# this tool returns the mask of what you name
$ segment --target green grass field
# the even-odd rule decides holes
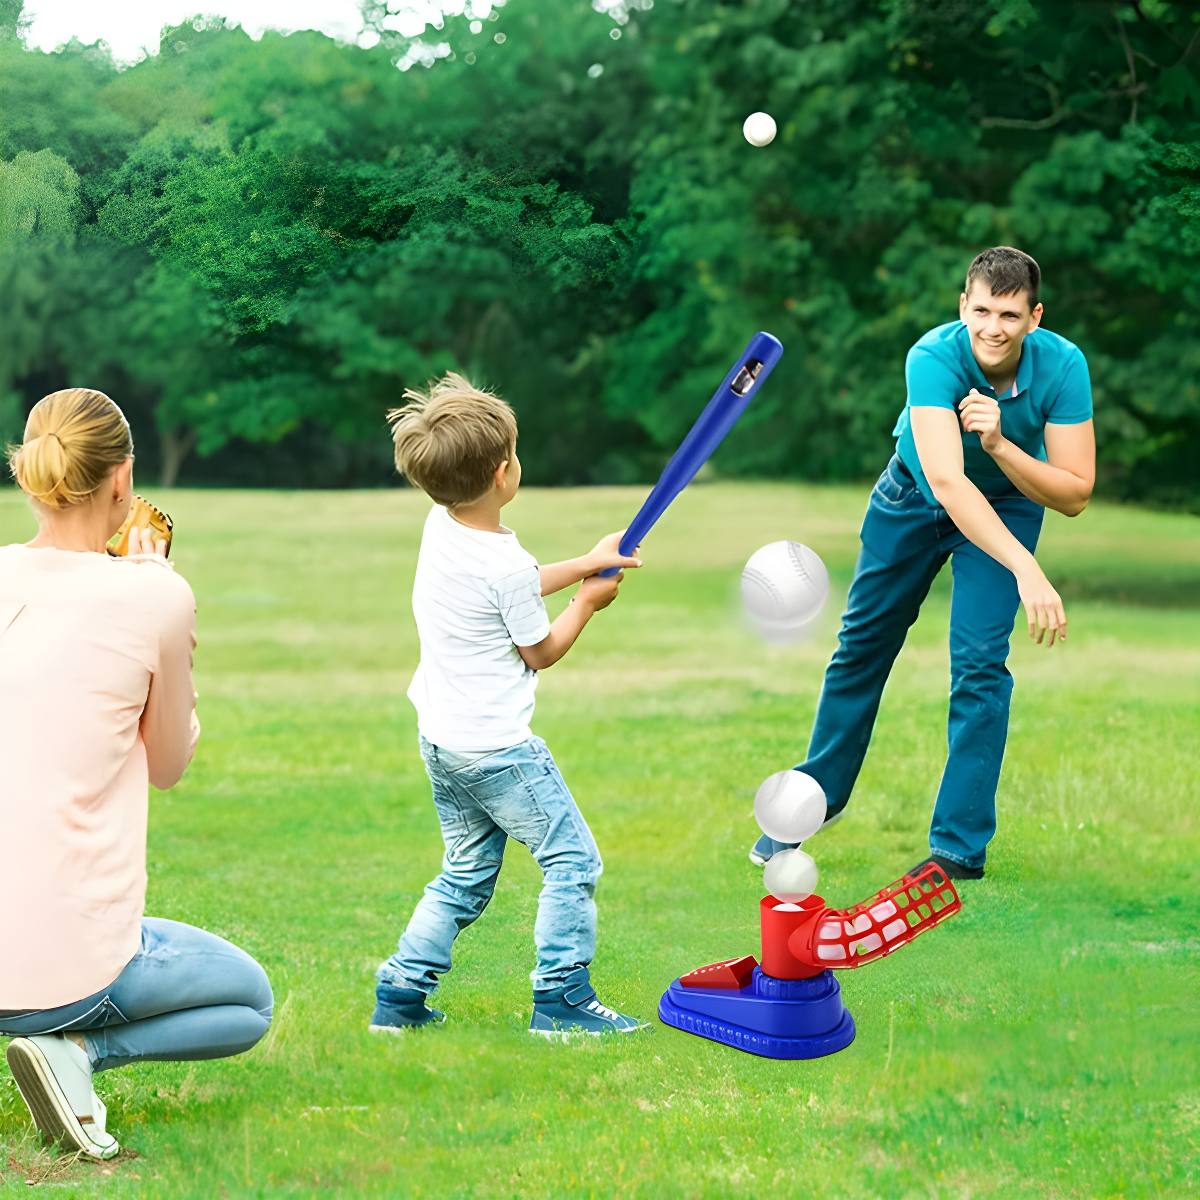
[[[112,1124],[132,1154],[101,1169],[40,1150],[12,1080],[0,1070],[0,1180],[15,1194],[33,1180],[83,1196],[745,1197],[1190,1196],[1200,1192],[1200,770],[1200,519],[1096,505],[1075,522],[1049,515],[1040,558],[1068,601],[1069,643],[1048,652],[1014,638],[1015,701],[988,879],[963,885],[963,913],[896,955],[840,978],[859,1036],[844,1053],[811,1063],[762,1060],[661,1026],[635,1039],[560,1046],[526,1035],[538,875],[523,846],[511,847],[493,906],[458,942],[456,967],[438,994],[449,1024],[388,1039],[367,1034],[374,975],[439,861],[440,842],[405,690],[418,653],[408,597],[426,499],[405,490],[362,493],[173,492],[165,498],[179,529],[175,558],[199,599],[197,682],[204,733],[195,762],[177,789],[151,795],[149,912],[202,925],[236,941],[264,962],[276,990],[276,1019],[268,1038],[245,1057],[213,1064],[148,1064],[100,1077]],[[668,981],[693,966],[756,950],[760,876],[747,861],[756,783],[801,758],[853,562],[866,490],[718,483],[688,490],[644,547],[646,566],[541,683],[535,728],[547,739],[606,857],[595,980],[604,1000],[649,1017]],[[812,845],[829,903],[857,902],[921,858],[946,735],[948,580],[940,580],[899,661],[848,818]],[[755,547],[785,536],[809,543],[826,559],[835,585],[816,642],[771,649],[742,627],[737,596],[739,568]],[[578,553],[630,517],[640,490],[527,491],[508,512],[525,545],[545,561]],[[33,525],[19,493],[0,492],[0,543],[29,537]]]

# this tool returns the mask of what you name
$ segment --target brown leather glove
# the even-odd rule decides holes
[[[130,511],[125,521],[109,541],[107,547],[108,553],[114,556],[126,556],[129,552],[129,532],[135,525],[141,530],[151,530],[153,541],[165,540],[165,548],[168,558],[172,539],[173,523],[169,516],[139,495],[134,494]]]

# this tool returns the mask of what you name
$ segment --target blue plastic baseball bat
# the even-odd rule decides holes
[[[663,471],[658,482],[622,537],[619,547],[622,556],[630,556],[678,494],[684,489],[732,428],[783,354],[782,344],[768,332],[758,332],[743,351]],[[614,576],[620,568],[612,567],[599,573],[604,577]]]

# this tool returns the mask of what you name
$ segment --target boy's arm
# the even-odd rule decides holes
[[[1065,640],[1067,623],[1061,599],[1049,582],[1034,557],[1007,528],[985,497],[965,475],[959,418],[953,410],[935,407],[913,406],[909,410],[913,436],[923,472],[935,497],[965,537],[1011,571],[1016,578],[1020,597],[1025,607],[1030,636],[1040,643],[1049,631],[1048,645],[1053,645],[1056,635]]]
[[[539,567],[541,593],[543,597],[559,591],[601,571],[611,567],[632,568],[640,567],[641,562],[636,556],[628,557],[619,554],[619,542],[625,530],[605,536],[588,554],[581,557]]]
[[[1071,517],[1079,515],[1087,505],[1095,482],[1095,447],[1093,423],[1090,419],[1076,424],[1047,424],[1044,431],[1047,463],[1034,458],[1005,438],[1001,432],[1000,407],[997,401],[973,389],[961,404],[959,415],[963,431],[978,433],[982,446],[1016,487],[1032,501]]]
[[[551,625],[549,635],[534,646],[517,646],[517,650],[527,666],[536,671],[544,670],[562,658],[572,646],[586,624],[596,612],[606,607],[615,599],[624,572],[609,578],[593,575],[584,579],[580,588],[567,607]]]

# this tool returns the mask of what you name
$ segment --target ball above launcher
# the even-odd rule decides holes
[[[764,870],[764,884],[771,895],[786,905],[796,905],[813,894],[818,882],[818,869],[812,857],[801,849],[782,849],[769,859]]]
[[[760,786],[755,796],[754,815],[761,829],[773,840],[790,844],[802,842],[817,832],[825,821],[827,810],[825,793],[818,782],[806,773],[795,770],[784,770],[769,776]]]

